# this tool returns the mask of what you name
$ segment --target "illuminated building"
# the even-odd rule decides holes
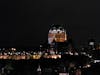
[[[88,43],[89,47],[89,50],[95,50],[95,40],[94,39],[90,39]]]
[[[48,36],[48,44],[53,44],[53,41],[58,42],[66,42],[67,40],[67,36],[66,31],[62,26],[56,25],[54,26],[52,26],[49,31]]]
[[[66,30],[64,26],[60,25],[54,25],[50,27],[48,34],[48,43],[50,48],[54,48],[54,50],[56,50],[60,52],[63,52],[61,51],[65,52],[69,50],[70,50],[73,51],[74,47],[73,49],[73,44],[71,36],[69,38],[68,35],[66,32]],[[71,49],[72,49],[73,50],[71,50]]]

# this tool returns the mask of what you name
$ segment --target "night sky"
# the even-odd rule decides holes
[[[100,1],[94,0],[1,0],[0,3],[0,46],[37,46],[41,43],[39,42],[44,42],[47,40],[47,36],[48,30],[51,24],[64,24],[66,28],[68,33],[72,38],[75,43],[75,45],[81,45],[85,44],[88,40],[89,39],[94,38],[98,43],[100,40]]]

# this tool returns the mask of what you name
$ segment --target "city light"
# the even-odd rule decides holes
[[[81,75],[83,69],[87,69],[91,68],[94,64],[100,63],[100,59],[99,56],[100,54],[99,45],[96,46],[95,42],[93,42],[89,41],[88,45],[85,47],[83,46],[80,48],[79,49],[74,47],[73,44],[71,37],[69,40],[69,37],[66,32],[66,28],[65,30],[64,27],[58,27],[60,26],[56,27],[56,26],[52,28],[51,27],[48,33],[48,40],[47,44],[43,44],[43,45],[40,44],[38,48],[12,48],[14,47],[8,48],[0,48],[0,59],[7,60],[12,60],[16,61],[23,60],[27,61],[25,60],[39,61],[39,63],[43,62],[45,64],[44,62],[47,61],[46,63],[52,64],[53,65],[53,69],[52,67],[48,69],[46,69],[47,71],[54,70],[55,73],[57,73],[57,75]],[[43,65],[39,64],[37,68],[37,72],[41,75],[43,70],[42,71]],[[50,62],[53,61],[52,63]],[[57,64],[54,64],[55,63]]]

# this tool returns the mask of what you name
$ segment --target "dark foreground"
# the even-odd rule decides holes
[[[63,59],[56,59],[58,60],[52,59],[48,59],[34,60],[0,60],[0,73],[2,73],[3,71],[3,67],[7,66],[5,67],[8,68],[4,70],[4,72],[5,73],[1,74],[0,75],[60,75],[57,73],[65,71],[63,69],[63,67],[66,67],[66,72],[68,72],[68,66],[70,62],[73,62],[78,65],[82,65],[86,62],[84,61],[88,62],[86,60],[82,60],[80,56],[78,60],[78,57],[77,60],[72,58],[71,60],[70,58],[70,61],[66,59],[67,60]],[[82,73],[82,75],[100,75],[100,65],[99,63],[97,64],[90,64],[93,65],[89,68],[81,69]],[[41,72],[42,70],[41,74],[38,73],[37,70],[39,64],[41,67]],[[76,75],[74,74],[69,74],[72,75]],[[59,71],[57,71],[58,69],[59,67]],[[10,71],[7,71],[8,70]]]

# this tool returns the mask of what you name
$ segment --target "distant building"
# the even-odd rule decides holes
[[[48,36],[48,44],[53,44],[53,42],[66,42],[67,41],[67,37],[66,30],[64,29],[65,28],[59,25],[55,25],[53,26],[49,29]]]
[[[95,45],[96,46],[95,40],[94,39],[90,39],[88,42],[89,50],[95,50],[96,49]]]
[[[50,48],[54,48],[55,50],[62,51],[67,51],[69,50],[74,51],[70,49],[73,49],[73,44],[71,36],[69,38],[68,35],[66,32],[66,30],[64,26],[60,25],[54,25],[50,27],[48,34],[48,43]]]

